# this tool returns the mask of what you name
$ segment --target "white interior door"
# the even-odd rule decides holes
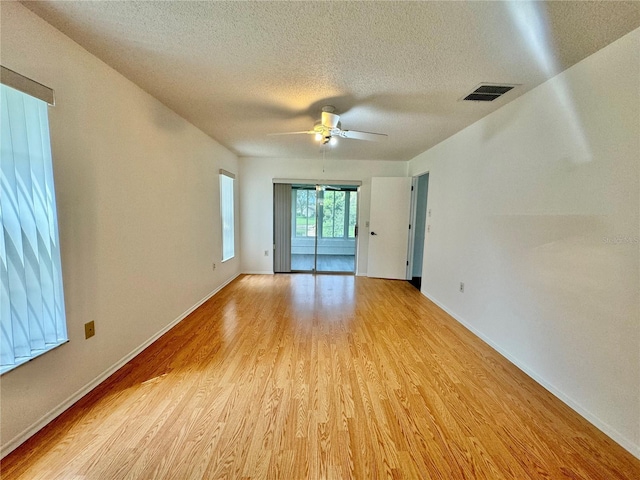
[[[410,221],[411,187],[412,178],[408,177],[373,177],[371,187],[371,203],[368,256],[368,277],[396,279],[406,279],[409,225]]]

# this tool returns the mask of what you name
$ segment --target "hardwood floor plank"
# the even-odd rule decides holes
[[[554,479],[635,480],[640,478],[640,462],[429,301],[408,283],[359,277],[298,275],[246,276],[233,282],[1,462],[2,479],[186,479],[330,479]]]

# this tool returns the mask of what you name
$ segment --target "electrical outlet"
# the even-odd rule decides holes
[[[212,271],[215,271],[216,269],[216,263],[212,263]]]
[[[264,256],[267,257],[269,256],[269,251],[267,250],[264,251]]]
[[[94,320],[84,324],[85,330],[85,339],[87,339],[94,336],[95,334],[95,329]]]
[[[460,282],[460,286],[459,289],[460,293],[464,293],[464,283],[462,282]]]

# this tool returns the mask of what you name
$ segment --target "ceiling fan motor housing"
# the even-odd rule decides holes
[[[388,135],[369,132],[363,132],[352,130],[342,130],[342,125],[340,121],[340,115],[336,114],[334,106],[326,106],[322,108],[321,119],[314,124],[313,130],[309,131],[291,132],[276,135],[305,134],[315,135],[316,141],[320,142],[324,145],[328,143],[336,143],[331,141],[338,137],[343,138],[365,140],[372,140],[377,141],[385,139]]]

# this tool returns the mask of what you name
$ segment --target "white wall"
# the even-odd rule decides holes
[[[218,168],[238,172],[235,156],[19,4],[2,1],[1,22],[1,64],[55,89],[56,106],[49,109],[59,218],[69,343],[1,376],[1,415],[2,449],[5,454],[116,365],[239,272],[240,258],[221,264]],[[97,336],[85,341],[83,323],[94,319]],[[219,266],[212,272],[213,261]]]
[[[369,220],[371,177],[381,177],[406,176],[408,162],[347,160],[338,161],[327,159],[324,163],[324,173],[322,157],[315,159],[288,159],[240,158],[241,192],[241,229],[243,233],[241,241],[242,259],[242,271],[246,273],[273,273],[273,187],[272,182],[273,178],[335,180],[361,180],[358,218],[359,232],[357,259],[357,275],[366,275],[367,269],[368,241],[369,230],[365,226],[365,222]],[[264,256],[265,249],[269,252],[269,257]]]
[[[410,175],[430,171],[429,206],[432,212],[423,268],[422,291],[630,451],[640,457],[640,266],[639,262],[640,66],[640,30],[635,31],[409,162]],[[465,293],[458,293],[459,282],[465,282]],[[622,243],[611,244],[618,235]]]

